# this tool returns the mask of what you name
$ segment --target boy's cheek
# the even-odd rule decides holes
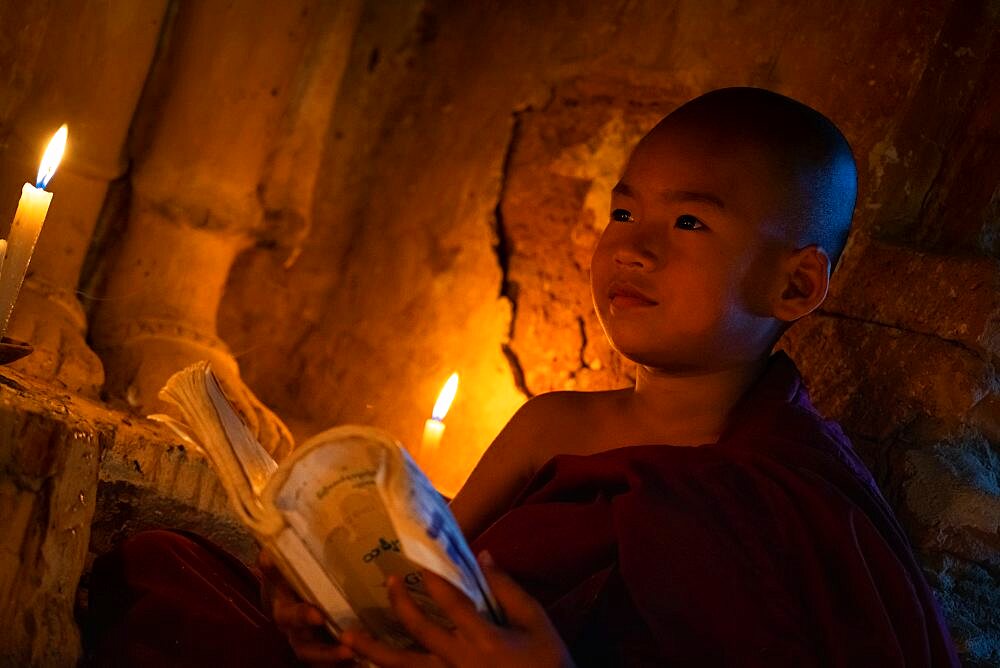
[[[607,307],[607,287],[608,283],[604,269],[592,262],[591,271],[591,278],[590,283],[592,300],[600,315],[601,309]]]

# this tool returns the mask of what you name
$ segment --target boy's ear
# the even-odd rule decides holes
[[[810,313],[821,305],[828,293],[831,271],[831,261],[826,251],[816,245],[810,245],[795,251],[787,258],[772,306],[772,312],[775,317],[785,322],[792,322],[801,318]]]

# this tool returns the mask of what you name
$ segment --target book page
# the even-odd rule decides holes
[[[392,612],[386,582],[388,575],[400,576],[420,606],[441,623],[448,624],[423,588],[420,568],[405,553],[375,484],[385,445],[367,438],[341,438],[353,428],[339,428],[310,439],[286,461],[268,489],[266,500],[278,510],[312,556],[330,575],[356,616],[373,635],[396,647],[411,647],[415,643]]]
[[[208,456],[229,496],[235,511],[248,526],[259,533],[268,533],[276,528],[268,524],[270,519],[260,502],[260,495],[268,481],[277,469],[277,465],[256,439],[226,397],[217,378],[207,362],[198,362],[171,376],[160,393],[160,398],[178,407],[190,432],[186,433],[170,420],[163,420],[184,438],[193,437]]]
[[[379,471],[378,487],[407,556],[422,567],[439,575],[468,596],[482,614],[498,624],[505,622],[502,612],[487,584],[482,572],[446,502],[403,448],[383,450],[384,461]]]
[[[300,595],[303,599],[311,602],[323,611],[328,621],[328,627],[335,637],[342,631],[358,622],[358,618],[346,600],[343,591],[312,553],[301,538],[298,531],[292,527],[286,526],[274,535],[264,539],[265,546],[271,553],[284,577]]]

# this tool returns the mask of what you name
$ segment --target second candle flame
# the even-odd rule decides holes
[[[49,143],[44,153],[37,176],[35,187],[44,189],[52,178],[63,156],[66,147],[68,134],[68,126],[64,123],[57,131]]]
[[[456,395],[459,379],[458,372],[451,375],[443,387],[439,395],[432,412],[432,419],[442,421],[446,415]]]

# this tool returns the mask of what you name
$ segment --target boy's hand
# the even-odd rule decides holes
[[[432,654],[395,649],[379,642],[367,633],[355,630],[346,631],[341,639],[344,644],[383,668],[448,666],[477,668],[492,667],[572,668],[573,664],[568,652],[541,605],[520,588],[511,578],[497,569],[486,552],[480,558],[484,573],[498,601],[507,616],[509,627],[499,627],[482,618],[471,601],[449,583],[432,573],[425,573],[426,590],[457,627],[450,631],[431,621],[416,604],[398,577],[391,577],[389,583],[390,598],[395,613],[413,637]]]
[[[353,651],[344,645],[330,640],[324,626],[324,615],[318,608],[302,601],[284,579],[270,554],[262,549],[257,564],[264,575],[264,605],[270,604],[272,617],[276,625],[284,634],[298,659],[311,666],[355,665]]]

